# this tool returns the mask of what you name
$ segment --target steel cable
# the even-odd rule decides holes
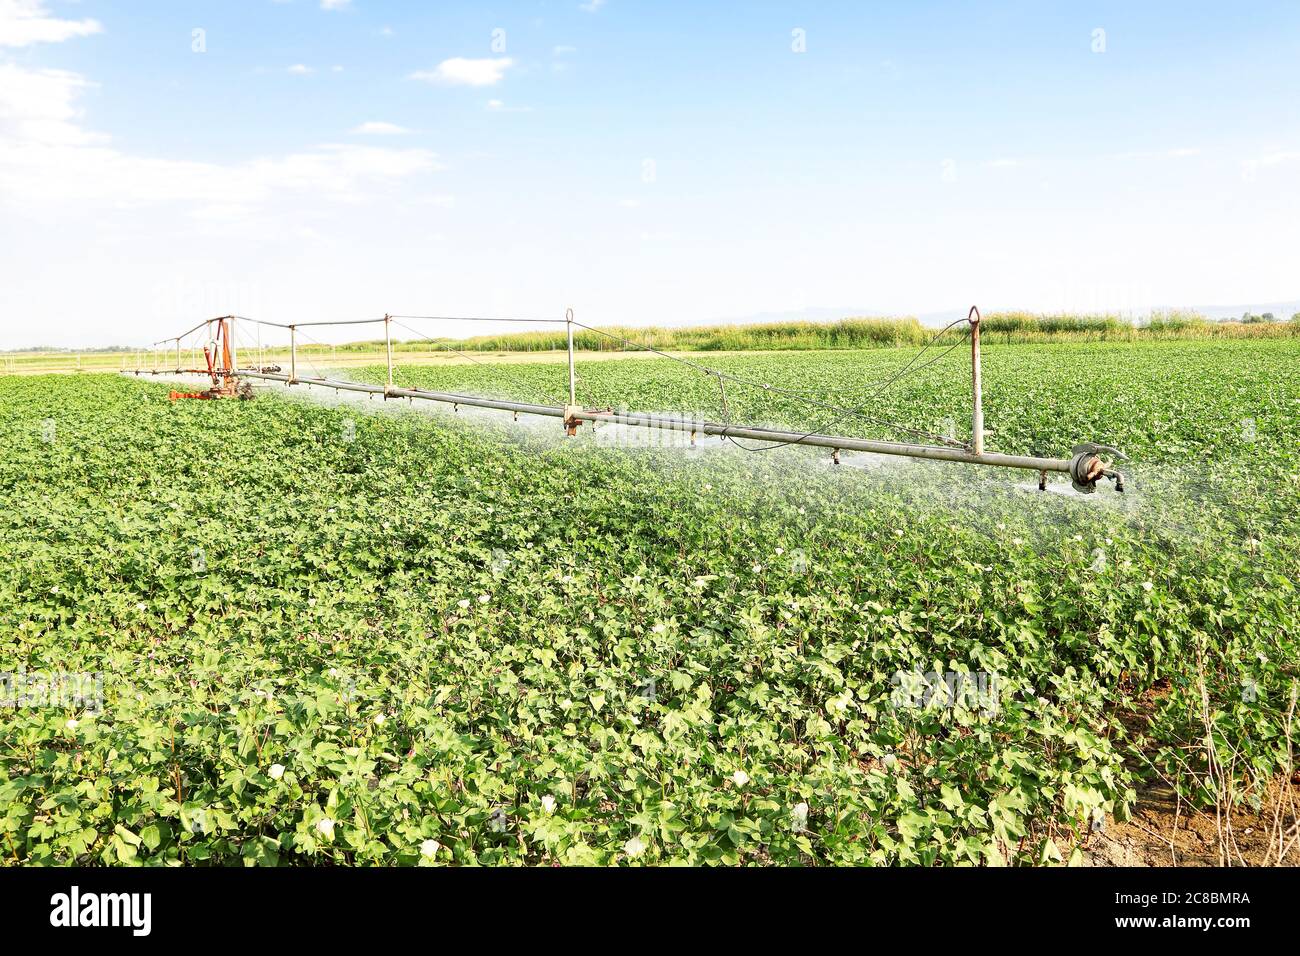
[[[955,447],[965,447],[954,439],[893,421],[877,418],[866,413],[862,406],[847,408],[829,403],[803,392],[751,380],[707,366],[575,321],[574,325],[615,341],[638,348],[682,364],[718,379],[720,386],[724,379],[753,388],[787,396],[838,413],[828,424],[832,424],[846,417],[855,417],[874,424],[934,440]],[[914,374],[942,358],[961,343],[962,339],[931,361],[912,369],[916,361],[928,351],[938,339],[955,326],[967,319],[956,319],[933,336],[902,370],[880,383],[867,400],[873,400],[898,381],[910,374]],[[747,450],[764,450],[768,447],[782,447],[773,445],[762,448],[747,448]],[[818,433],[813,431],[807,433],[804,437]]]
[[[451,346],[436,340],[400,322],[395,321],[392,323],[426,340],[437,347],[446,349],[474,363],[501,373],[502,369],[502,363],[494,364],[477,359]],[[504,376],[514,384],[521,387],[526,395],[531,387],[515,376],[505,373]],[[552,404],[563,405],[554,395],[546,392],[538,392]]]
[[[809,393],[749,379],[671,354],[662,350],[595,327],[574,321],[573,326],[617,342],[673,361],[718,380],[725,425],[730,425],[730,405],[726,398],[725,381],[783,396],[836,413],[822,428],[848,417],[853,417],[872,424],[929,439],[954,447],[967,447],[963,443],[946,436],[871,415],[864,410],[865,402],[853,407],[837,405]],[[964,319],[957,319],[940,329],[908,362],[904,367],[875,386],[866,401],[873,401],[896,383],[936,363],[960,345],[965,336],[933,358],[920,365],[915,365],[939,339],[958,324],[969,320],[969,315]],[[463,321],[562,324],[564,319],[504,318],[468,316],[424,316],[403,315],[385,317],[390,321],[396,319],[439,321]],[[324,344],[300,331],[303,326],[327,325],[372,324],[386,319],[342,320],[289,325],[239,316],[239,320],[273,327],[298,329],[312,344],[325,348]],[[395,322],[403,329],[470,362],[502,372],[501,364],[485,362],[400,322]],[[795,440],[774,443],[760,447],[743,445],[730,436],[723,437],[747,451],[764,451],[799,443]],[[504,373],[506,378],[526,392],[532,387],[515,376]],[[302,357],[319,378],[326,378],[306,354]],[[208,326],[212,319],[185,333],[185,338]],[[542,393],[551,403],[562,404],[553,394]],[[815,429],[804,434],[801,439],[817,434]]]

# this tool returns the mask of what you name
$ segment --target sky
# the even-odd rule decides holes
[[[0,0],[0,347],[144,345],[226,312],[289,323],[406,314],[553,318],[570,308],[587,324],[682,324],[818,308],[913,316],[963,308],[1143,312],[1151,308],[1300,298],[1300,5],[1293,2],[998,3],[541,0],[418,3],[372,0]],[[431,322],[422,331],[460,336],[482,328]]]

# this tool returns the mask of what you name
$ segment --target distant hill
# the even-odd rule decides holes
[[[1213,320],[1239,319],[1247,312],[1253,315],[1262,315],[1270,312],[1278,320],[1288,320],[1294,315],[1300,312],[1300,299],[1285,302],[1253,303],[1242,305],[1220,306],[1193,306],[1189,309]]]

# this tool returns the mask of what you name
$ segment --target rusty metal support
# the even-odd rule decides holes
[[[391,331],[391,316],[386,314],[384,318],[387,366],[387,388],[388,392],[392,391],[394,385],[393,368],[393,353]]]

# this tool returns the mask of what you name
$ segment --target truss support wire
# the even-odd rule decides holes
[[[575,326],[620,343],[673,361],[709,376],[717,377],[721,388],[723,380],[786,397],[836,413],[830,424],[834,424],[846,417],[852,417],[878,425],[961,448],[966,446],[956,440],[895,422],[880,419],[866,413],[864,403],[852,408],[838,406],[807,393],[751,380],[692,361],[579,322],[572,322]],[[965,319],[957,319],[937,332],[907,364],[904,368],[879,384],[867,398],[872,401],[898,381],[909,375],[914,374],[942,359],[960,344],[960,340],[920,366],[914,365],[942,336]],[[762,448],[751,448],[737,444],[752,451],[763,451],[780,446],[773,445]]]
[[[520,380],[518,376],[506,372],[504,366],[486,362],[452,346],[441,342],[419,331],[398,321],[393,316],[395,325],[430,343],[433,347],[450,352],[474,364],[493,370],[517,386],[527,389],[527,385]],[[542,394],[548,401],[557,402],[556,397],[548,392]]]
[[[155,343],[155,347],[175,343],[179,371],[181,340],[215,322],[228,323],[232,333],[236,319],[254,323],[258,330],[258,369],[239,369],[233,355],[234,375],[293,385],[298,383],[385,396],[424,400],[560,418],[572,434],[580,421],[691,432],[692,443],[697,432],[721,437],[749,451],[763,451],[794,444],[830,448],[837,463],[840,449],[898,456],[1072,474],[1071,460],[985,453],[981,379],[979,310],[973,306],[965,320],[958,319],[941,329],[903,368],[875,386],[869,398],[873,400],[896,382],[942,359],[960,344],[960,339],[925,363],[916,364],[945,333],[964,321],[971,337],[973,402],[971,442],[965,446],[955,440],[868,415],[863,404],[850,408],[840,407],[812,394],[748,380],[575,321],[572,309],[567,310],[564,319],[491,319],[484,317],[386,316],[376,319],[307,322],[287,324],[233,316],[210,319],[178,337]],[[568,405],[542,405],[395,386],[391,324],[398,318],[512,322],[565,322],[567,335]],[[725,423],[711,423],[646,414],[585,409],[577,404],[574,335],[576,327],[672,360],[718,380]],[[855,417],[942,442],[945,446],[882,441],[809,432],[801,433],[768,428],[732,425],[724,381],[794,398],[836,414],[831,424],[845,417]],[[387,374],[385,386],[375,386],[326,378],[311,362],[313,377],[297,376],[297,335],[299,327],[371,324],[384,322]],[[260,333],[262,325],[290,330],[289,375],[263,373]],[[741,445],[737,438],[770,442],[762,448]],[[140,374],[144,356],[138,355],[136,375]],[[228,347],[235,352],[231,334],[227,333]],[[436,341],[412,329],[407,329],[424,338]],[[434,342],[459,354],[458,349]]]

